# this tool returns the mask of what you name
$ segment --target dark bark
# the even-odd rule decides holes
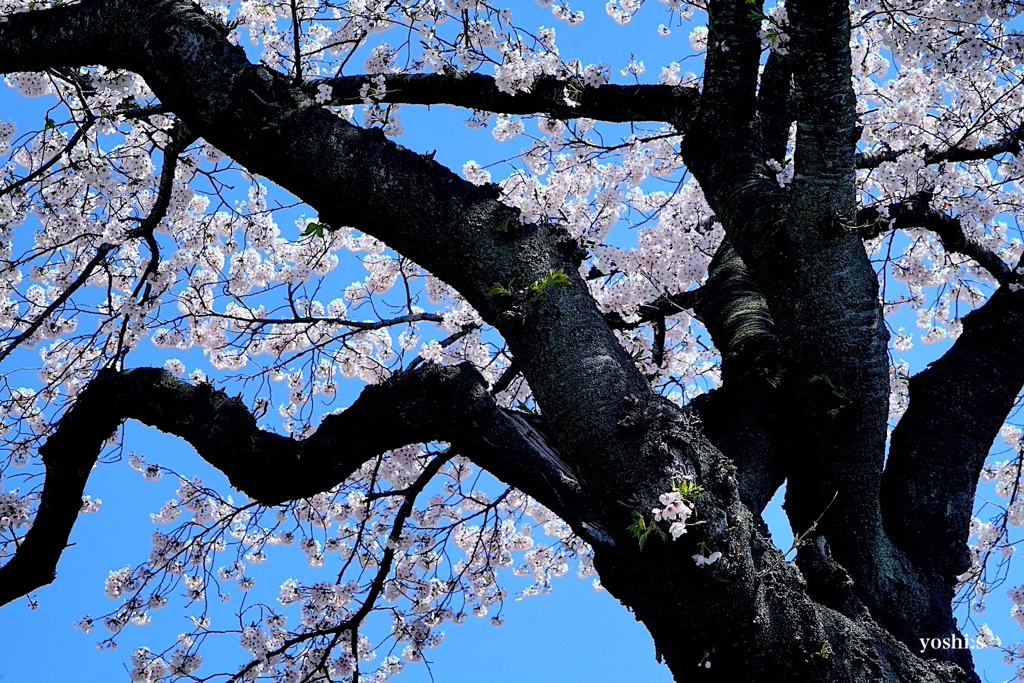
[[[893,432],[883,485],[882,500],[886,528],[892,540],[922,567],[927,568],[932,587],[946,602],[952,599],[956,577],[971,566],[966,545],[979,474],[998,431],[1024,385],[1024,292],[1001,287],[982,307],[963,318],[963,332],[946,355],[910,379],[910,405]]]
[[[888,207],[888,218],[883,218],[878,209],[871,207],[858,211],[857,224],[863,237],[875,237],[889,229],[900,229],[923,228],[935,233],[939,238],[944,249],[948,252],[961,254],[975,260],[998,282],[1005,284],[1016,282],[1018,278],[998,255],[967,236],[959,219],[939,211],[931,206],[932,197],[931,193],[919,193]]]
[[[701,289],[694,312],[708,329],[714,343],[722,355],[722,387],[697,398],[693,403],[709,439],[737,467],[741,498],[757,515],[762,512],[785,478],[779,459],[777,426],[785,364],[766,299],[751,281],[745,264],[726,239],[710,264],[708,281]]]
[[[883,455],[888,387],[886,351],[874,273],[855,235],[845,228],[855,199],[852,131],[855,124],[848,49],[848,7],[835,3],[790,7],[798,122],[797,175],[789,197],[784,197],[774,178],[768,178],[766,159],[753,129],[758,43],[747,9],[725,2],[711,4],[711,46],[719,30],[737,42],[726,51],[708,58],[705,93],[695,122],[710,133],[693,142],[684,137],[683,153],[758,289],[764,293],[786,354],[801,372],[787,384],[786,449],[794,458],[784,467],[790,480],[788,510],[796,533],[802,533],[825,511],[837,490],[844,493],[827,514],[836,529],[850,529],[854,537],[833,544],[833,550],[853,566],[847,568],[858,578],[871,574],[872,551],[858,557],[882,529],[876,499]],[[842,550],[846,542],[852,548],[848,558]],[[849,489],[852,481],[861,482],[857,491]]]
[[[544,114],[561,119],[589,118],[612,122],[674,122],[695,107],[699,97],[698,89],[663,85],[605,85],[597,87],[586,86],[580,78],[542,77],[533,84],[530,91],[511,94],[498,90],[494,78],[482,74],[453,72],[445,74],[402,74],[385,76],[386,94],[377,101],[384,103],[419,104],[431,105],[444,104],[490,112],[521,115]],[[332,87],[333,104],[362,104],[359,91],[364,82],[372,84],[371,76],[348,76],[322,81]],[[317,91],[312,83],[306,90],[313,97]],[[571,94],[572,105],[566,102],[567,93]]]
[[[856,200],[853,169],[855,101],[851,83],[848,6],[843,1],[789,4],[798,120],[791,215],[776,272],[784,291],[770,306],[790,357],[800,361],[802,377],[794,377],[790,389],[797,408],[791,414],[788,478],[786,509],[796,534],[804,531],[828,508],[820,526],[840,564],[849,571],[861,590],[875,591],[879,559],[876,547],[882,530],[878,496],[884,453],[889,389],[886,335],[878,302],[876,277],[856,234],[847,229]]]
[[[911,409],[900,426],[911,442],[937,428],[957,430],[964,444],[956,462],[915,446],[898,452],[886,481],[902,481],[896,466],[914,469],[917,458],[959,478],[947,492],[957,514],[940,519],[939,500],[926,498],[927,475],[910,486],[924,512],[881,484],[888,396],[888,365],[876,281],[855,224],[854,151],[855,109],[850,79],[848,2],[791,0],[791,62],[773,61],[758,89],[760,3],[712,0],[704,92],[649,86],[582,89],[579,108],[564,105],[564,82],[543,79],[532,92],[508,96],[483,76],[392,77],[388,100],[604,119],[669,121],[684,134],[681,152],[729,237],[704,288],[644,306],[641,317],[656,323],[683,305],[694,305],[723,354],[723,387],[695,404],[704,421],[656,396],[611,331],[625,322],[601,315],[578,272],[580,248],[558,225],[519,225],[517,212],[499,203],[495,186],[474,187],[437,163],[388,141],[381,132],[354,127],[314,103],[312,86],[251,62],[225,39],[223,27],[185,0],[86,0],[78,5],[12,16],[0,33],[0,72],[101,64],[140,73],[165,106],[194,134],[303,199],[329,227],[351,226],[373,235],[455,287],[504,337],[543,414],[544,436],[518,415],[498,409],[472,369],[426,366],[367,389],[348,411],[325,419],[316,434],[301,442],[263,432],[240,401],[148,369],[98,375],[41,450],[48,474],[35,525],[16,556],[0,570],[4,602],[47,582],[66,543],[98,445],[123,419],[136,419],[180,436],[250,496],[268,505],[330,489],[368,458],[407,443],[440,440],[551,508],[592,544],[603,584],[644,622],[676,680],[823,681],[969,681],[970,661],[926,662],[906,647],[952,623],[947,592],[925,571],[928,537],[915,535],[917,523],[947,530],[948,565],[935,576],[946,581],[962,547],[962,510],[977,464],[1020,385],[1018,354],[990,341],[998,335],[1020,335],[1021,295],[998,294],[969,323],[943,370],[912,383]],[[641,552],[628,530],[634,512],[643,514],[685,473],[706,489],[697,501],[698,527],[677,542],[651,541]],[[787,510],[798,534],[822,519],[794,567],[760,535],[759,512],[784,475],[789,480]],[[782,150],[793,114],[798,125],[795,181],[782,190],[766,162]],[[987,413],[978,431],[952,424],[968,402]],[[536,297],[529,285],[558,268],[570,281]],[[943,390],[967,378],[996,385],[977,396]],[[331,80],[337,98],[352,98],[366,77]],[[700,568],[690,559],[700,544],[723,553],[722,561]],[[987,359],[984,378],[965,375],[973,357]],[[494,283],[511,283],[512,297],[486,297]],[[714,651],[711,670],[695,666]],[[815,656],[828,643],[832,657]],[[879,501],[885,494],[885,529]]]
[[[579,487],[574,475],[548,446],[544,437],[514,413],[498,408],[488,394],[482,376],[470,366],[446,367],[427,365],[415,371],[397,374],[382,384],[367,387],[348,410],[324,418],[315,434],[301,441],[260,429],[246,405],[205,384],[192,386],[161,370],[144,368],[123,372],[104,370],[89,385],[40,449],[47,473],[38,514],[14,558],[0,569],[0,604],[5,604],[53,580],[58,560],[80,510],[85,484],[105,442],[124,420],[132,419],[185,439],[201,457],[225,474],[233,487],[266,506],[316,495],[340,484],[368,460],[381,453],[408,444],[447,440],[455,451],[470,458],[510,484],[525,490],[568,521],[577,517]]]
[[[732,38],[728,51],[709,53],[703,98],[694,121],[703,135],[684,137],[682,152],[758,290],[764,294],[787,362],[793,369],[783,381],[778,429],[783,472],[788,479],[786,509],[795,534],[805,534],[818,519],[817,531],[825,536],[839,564],[852,576],[854,592],[878,620],[906,643],[914,643],[915,632],[950,620],[950,609],[929,598],[922,574],[885,536],[878,499],[884,454],[889,387],[886,341],[875,276],[855,230],[854,145],[856,121],[850,69],[848,4],[842,2],[790,3],[790,46],[797,131],[794,183],[785,193],[767,172],[767,161],[755,128],[756,36],[751,35],[750,19],[729,2],[710,3],[710,47],[717,45],[716,30]]]
[[[80,395],[81,407],[68,413],[63,420],[66,428],[52,435],[38,451],[46,469],[45,484],[31,528],[22,540],[14,557],[0,568],[0,606],[54,581],[58,561],[66,546],[73,526],[81,509],[85,486],[99,453],[99,445],[110,436],[119,424],[118,416],[110,412],[104,401],[92,401],[93,397],[104,394],[102,379],[97,377]],[[98,448],[92,449],[83,444],[96,443]]]
[[[773,51],[768,57],[761,77],[757,103],[758,117],[764,156],[769,159],[773,159],[780,163],[785,162],[790,128],[795,119],[795,114],[792,98],[792,86],[793,70],[789,58]]]
[[[756,126],[758,64],[760,55],[759,24],[751,19],[751,11],[760,10],[762,3],[749,4],[722,1],[709,3],[709,47],[704,76],[705,87],[696,113],[689,119],[676,123],[684,136],[680,151],[687,166],[697,178],[717,218],[725,228],[731,242],[752,272],[753,278],[766,293],[771,285],[762,273],[763,265],[777,257],[775,238],[785,222],[786,198],[767,162]]]
[[[744,680],[860,681],[881,671],[911,681],[962,681],[949,665],[925,665],[862,613],[851,618],[808,597],[803,577],[754,531],[751,511],[739,501],[737,485],[717,451],[699,434],[697,422],[670,406],[650,418],[661,447],[688,464],[708,491],[698,501],[697,512],[705,522],[694,539],[722,549],[727,558],[709,568],[698,568],[689,558],[693,544],[654,542],[642,553],[617,530],[613,540],[573,513],[586,489],[524,420],[493,405],[473,369],[428,366],[368,389],[349,410],[324,422],[316,434],[301,442],[257,430],[253,418],[240,402],[206,385],[190,386],[159,370],[106,371],[94,379],[42,449],[48,471],[44,498],[46,506],[15,559],[0,569],[4,601],[44,584],[50,577],[78,511],[85,481],[104,440],[124,418],[136,419],[185,438],[204,457],[227,473],[236,487],[256,497],[266,487],[276,497],[273,479],[305,491],[307,478],[324,477],[326,482],[309,490],[320,492],[359,464],[364,456],[409,439],[451,438],[453,449],[528,491],[565,518],[594,545],[603,582],[653,631],[660,654],[680,681],[694,678],[694,663],[713,650],[713,671],[696,668],[697,678],[733,677]],[[826,663],[812,657],[827,641],[836,655]],[[397,417],[410,425],[396,433]],[[842,571],[825,561],[821,561],[832,573]],[[372,420],[387,421],[388,431]],[[865,670],[861,661],[875,662]]]

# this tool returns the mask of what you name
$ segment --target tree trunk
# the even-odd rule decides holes
[[[470,367],[412,369],[365,391],[355,404],[301,443],[261,431],[244,405],[208,388],[192,387],[154,369],[97,375],[43,447],[48,479],[37,522],[17,556],[0,570],[5,602],[51,580],[100,445],[124,419],[135,419],[181,436],[255,501],[274,504],[330,489],[373,454],[408,443],[441,440],[551,508],[593,547],[602,584],[643,622],[676,680],[871,682],[976,681],[968,651],[913,652],[920,638],[957,632],[950,605],[953,577],[960,571],[975,482],[988,446],[1024,382],[1024,294],[1002,290],[964,324],[967,331],[944,361],[911,383],[912,408],[894,435],[889,470],[883,473],[889,393],[887,342],[875,274],[855,229],[855,102],[851,84],[848,1],[790,0],[792,52],[784,63],[772,56],[759,83],[760,42],[749,2],[709,0],[710,45],[702,93],[680,88],[584,89],[575,116],[651,118],[672,123],[684,136],[681,152],[727,234],[694,306],[722,353],[724,386],[684,410],[657,396],[617,339],[579,274],[581,247],[557,224],[519,225],[518,212],[500,203],[495,186],[474,187],[432,160],[394,144],[378,131],[354,127],[316,104],[309,88],[247,58],[216,21],[185,0],[86,0],[72,6],[11,16],[0,34],[0,70],[7,72],[100,64],[137,72],[189,131],[307,202],[330,229],[348,225],[373,235],[456,288],[505,339],[544,416],[533,423],[494,404],[480,375]],[[503,96],[481,75],[406,76],[392,98],[568,116],[559,81],[542,81],[533,93]],[[677,541],[652,538],[641,547],[629,528],[685,477],[705,490],[695,500],[695,527]],[[796,534],[805,535],[796,564],[789,564],[764,536],[760,512],[784,479],[788,480],[786,508]],[[990,418],[964,433],[953,454],[926,448],[968,402]],[[790,190],[780,188],[766,162],[784,153],[790,120],[797,122],[796,175]],[[959,376],[993,337],[1018,340],[967,380]],[[529,286],[556,271],[568,280],[539,294]],[[979,398],[948,389],[968,384],[992,389]],[[692,557],[702,551],[722,553],[719,562],[699,566]],[[486,296],[495,283],[512,283],[509,297]],[[358,82],[338,78],[334,87],[358,92]]]

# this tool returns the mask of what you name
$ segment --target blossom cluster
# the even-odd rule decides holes
[[[655,526],[648,526],[641,518],[630,528],[640,542],[641,550],[651,532],[656,532],[664,538],[665,534],[656,525],[660,523],[668,523],[668,535],[674,542],[687,532],[687,527],[696,524],[687,522],[694,513],[693,498],[703,490],[692,483],[690,477],[684,477],[675,487],[659,496],[659,506],[652,508],[651,512]],[[722,558],[722,553],[717,550],[705,556],[706,545],[702,543],[700,552],[691,556],[698,567],[713,564]]]
[[[665,507],[658,507],[651,509],[655,522],[669,521],[669,533],[674,541],[686,532],[686,521],[693,512],[693,504],[683,499],[679,491],[674,490],[661,494],[658,501]]]
[[[40,473],[36,447],[101,367],[137,364],[143,348],[175,377],[237,388],[262,425],[301,440],[314,433],[323,415],[344,405],[347,386],[378,383],[413,362],[472,363],[492,385],[512,366],[509,350],[464,298],[432,274],[368,234],[296,210],[204,139],[196,140],[179,155],[163,215],[156,215],[167,148],[178,125],[137,74],[89,67],[69,82],[54,74],[14,73],[5,80],[18,94],[55,103],[45,122],[0,122],[0,152],[6,178],[24,178],[47,164],[48,171],[0,198],[0,353],[12,355],[0,391],[0,434],[9,456],[0,469],[4,479]],[[502,623],[506,572],[529,581],[517,598],[546,594],[576,564],[581,577],[594,573],[589,550],[560,519],[519,492],[478,487],[471,464],[455,457],[417,499],[402,524],[403,492],[416,485],[436,451],[415,444],[368,463],[337,489],[273,510],[234,500],[183,476],[175,496],[150,516],[156,528],[147,562],[112,572],[103,589],[119,606],[106,616],[78,622],[84,632],[102,624],[111,634],[104,647],[180,595],[191,610],[258,604],[259,617],[195,616],[196,632],[162,654],[138,649],[131,658],[132,680],[155,681],[198,671],[200,642],[215,630],[228,632],[250,659],[240,679],[346,677],[358,670],[383,681],[443,642],[445,625],[474,615]],[[852,60],[862,134],[857,151],[887,157],[858,171],[859,203],[888,218],[889,205],[928,192],[936,209],[957,218],[969,240],[1019,269],[1024,247],[1020,229],[1022,162],[1016,155],[934,164],[929,156],[951,146],[974,152],[1020,126],[1024,92],[1017,84],[1024,41],[1012,25],[1013,2],[923,3],[885,13],[857,0]],[[342,3],[245,0],[203,4],[229,27],[230,41],[248,44],[269,68],[312,83],[310,102],[395,137],[416,119],[387,100],[396,73],[492,73],[499,91],[519,98],[547,76],[565,80],[563,102],[578,107],[585,93],[620,78],[692,89],[701,81],[677,62],[582,63],[562,55],[557,38],[584,23],[584,13],[561,0],[538,0],[560,27],[526,28],[507,11],[478,0],[360,0]],[[557,222],[590,253],[579,269],[600,309],[637,324],[644,303],[701,287],[725,232],[681,160],[678,130],[660,125],[609,126],[583,117],[570,121],[475,111],[467,123],[502,145],[499,162],[482,152],[461,171],[474,186],[495,182],[503,200],[528,222]],[[961,335],[963,316],[983,303],[998,285],[992,274],[927,231],[913,228],[883,233],[866,244],[880,274],[884,311],[895,323],[889,416],[896,421],[908,406],[910,365],[898,357],[919,342],[940,345]],[[720,357],[690,311],[667,319],[662,342],[647,324],[615,334],[656,389],[681,402],[720,384]],[[985,574],[990,562],[1010,561],[1014,546],[1009,534],[1024,523],[1020,458],[989,464],[981,476],[1003,502],[996,519],[972,523],[972,568],[960,578],[976,613],[998,582]],[[40,490],[7,481],[0,495],[0,561],[13,553],[35,514]],[[350,619],[375,598],[389,607],[395,656],[382,657]],[[694,506],[673,489],[650,512],[674,540],[687,533]],[[251,568],[296,552],[311,573],[270,587]],[[760,20],[761,41],[779,55],[789,51],[785,3],[775,3]],[[332,87],[320,81],[358,68],[367,75],[354,106],[336,108]],[[794,180],[795,125],[784,158],[769,161],[762,172],[785,194]],[[519,376],[495,397],[503,405],[536,408],[528,383]],[[146,481],[175,480],[175,473],[132,452],[125,459]],[[604,11],[616,24],[636,24],[642,1],[609,0]],[[700,17],[700,3],[663,0],[672,27]],[[704,25],[688,31],[692,51],[716,50]],[[356,644],[330,652],[325,629]],[[0,15],[27,10],[27,2],[0,0]],[[1019,453],[1020,429],[1008,424],[1002,438]],[[705,549],[692,558],[702,568],[723,558]],[[153,215],[156,247],[136,229]],[[101,500],[84,497],[81,512],[101,512]],[[1021,622],[1020,589],[1014,589],[1012,615]]]
[[[504,571],[533,580],[516,599],[549,593],[553,579],[566,574],[574,561],[581,577],[593,574],[590,550],[559,518],[520,492],[508,488],[495,496],[476,487],[480,478],[468,461],[422,446],[408,446],[368,463],[340,487],[276,510],[232,503],[195,479],[181,479],[175,498],[164,507],[177,513],[154,515],[154,523],[171,529],[154,531],[150,558],[145,564],[110,572],[104,592],[120,606],[103,618],[83,617],[76,626],[88,634],[100,622],[112,635],[97,646],[110,649],[126,626],[143,626],[182,589],[187,602],[204,608],[195,633],[164,654],[137,649],[131,661],[138,681],[153,681],[194,672],[202,664],[194,646],[225,627],[252,658],[239,672],[240,680],[255,680],[261,676],[283,681],[324,672],[334,676],[351,676],[356,669],[380,680],[400,672],[405,663],[421,661],[424,651],[443,643],[445,622],[461,623],[469,614],[502,624],[501,606],[509,597],[499,578]],[[259,602],[263,618],[232,631],[229,624],[239,618],[210,608],[209,598],[217,597],[223,606],[231,602],[229,586],[251,595],[239,608],[270,597],[252,580],[250,567],[278,558],[289,547],[304,554],[311,572],[307,578],[289,578],[276,589],[273,601]],[[401,648],[401,656],[377,660],[377,649],[359,630],[362,624],[352,619],[373,599],[389,605],[391,642]],[[434,458],[445,459],[440,490],[417,501],[404,517],[405,492],[426,486],[425,467]],[[359,657],[346,647],[325,660],[323,632],[346,631],[358,641]],[[129,464],[145,476],[148,466],[143,456],[132,454]],[[535,538],[534,529],[555,540],[547,543]]]

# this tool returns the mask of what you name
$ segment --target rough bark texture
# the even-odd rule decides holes
[[[124,372],[105,370],[94,379],[40,450],[47,472],[39,513],[14,559],[0,568],[0,605],[50,582],[81,506],[84,485],[104,443],[124,420],[132,419],[185,439],[202,457],[225,474],[233,486],[257,502],[269,506],[314,495],[340,484],[366,461],[383,452],[411,443],[443,441],[514,486],[533,491],[537,499],[570,518],[578,505],[579,483],[542,436],[519,416],[496,407],[480,374],[469,365],[445,368],[429,364],[418,370],[395,375],[379,386],[369,386],[347,411],[326,417],[315,434],[301,441],[259,429],[247,406],[204,383],[194,387],[161,370],[145,368]]]
[[[588,89],[580,78],[561,80],[551,77],[544,77],[535,82],[529,92],[518,92],[514,95],[500,91],[491,77],[476,73],[453,72],[446,74],[403,74],[386,76],[387,93],[379,99],[383,103],[422,104],[449,104],[467,108],[511,114],[529,114],[544,113],[556,118],[568,119],[586,117],[617,122],[659,121],[670,122],[695,106],[699,97],[697,89],[662,85],[606,86]],[[349,76],[322,81],[332,87],[333,102],[340,105],[361,103],[360,86],[371,81],[369,76]],[[570,106],[566,101],[567,86],[575,95]],[[309,92],[315,96],[316,89],[310,87]]]
[[[0,569],[0,597],[6,602],[50,581],[77,514],[85,481],[103,440],[125,419],[135,419],[182,437],[253,499],[272,504],[329,489],[371,456],[406,443],[443,439],[483,467],[546,504],[592,544],[602,583],[644,623],[677,680],[906,682],[974,681],[969,654],[954,650],[951,661],[926,661],[911,651],[918,638],[951,633],[950,579],[960,567],[979,464],[1024,381],[1024,299],[1002,290],[965,322],[965,334],[949,354],[911,383],[911,408],[894,437],[889,472],[883,475],[888,389],[886,341],[874,274],[855,229],[854,167],[855,108],[850,80],[849,5],[845,0],[790,0],[791,58],[771,58],[759,84],[760,43],[748,1],[709,0],[710,36],[703,92],[657,86],[580,88],[580,107],[566,112],[558,81],[543,80],[532,93],[508,97],[481,75],[399,76],[388,98],[411,103],[444,103],[506,112],[672,122],[684,137],[681,152],[728,235],[704,289],[677,299],[654,302],[641,313],[652,321],[672,314],[680,304],[695,307],[723,354],[724,386],[685,411],[656,396],[619,343],[605,318],[577,273],[581,255],[575,242],[557,225],[517,225],[516,211],[499,203],[495,186],[474,187],[431,159],[401,148],[376,131],[354,127],[314,103],[315,87],[248,61],[224,36],[223,27],[185,0],[86,0],[78,5],[12,16],[0,33],[0,72],[102,64],[140,73],[163,104],[195,134],[302,199],[330,226],[353,226],[382,240],[453,286],[504,336],[544,415],[544,434],[492,403],[479,375],[467,367],[412,370],[364,392],[354,405],[301,443],[263,432],[241,402],[149,369],[99,374],[41,449],[48,476],[35,526],[13,560]],[[641,552],[627,527],[684,473],[706,489],[696,504],[704,523],[681,543],[651,543]],[[761,535],[760,511],[785,477],[789,482],[786,508],[797,534],[822,520],[792,566]],[[796,176],[790,191],[781,190],[766,162],[783,152],[791,120],[797,122]],[[564,269],[571,281],[542,297],[531,296],[527,286],[553,269]],[[724,554],[720,563],[700,568],[690,559],[699,543]],[[364,78],[331,80],[339,102],[353,97]],[[485,297],[495,282],[516,283],[511,297]],[[712,669],[696,666],[713,651]],[[827,642],[833,656],[817,656]]]

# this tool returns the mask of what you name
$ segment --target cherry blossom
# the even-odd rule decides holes
[[[370,236],[313,211],[240,166],[167,112],[139,75],[91,66],[73,72],[8,74],[10,89],[49,107],[43,121],[0,121],[0,358],[12,367],[0,386],[0,431],[7,456],[0,468],[0,561],[12,555],[39,507],[39,446],[99,370],[154,365],[199,387],[211,384],[239,397],[260,425],[294,441],[310,437],[331,413],[346,407],[354,385],[380,384],[410,366],[471,364],[491,386],[499,405],[527,418],[537,407],[507,344],[464,297],[414,261]],[[515,488],[479,483],[477,470],[445,444],[413,444],[373,458],[333,490],[268,509],[123,450],[117,434],[106,453],[126,461],[146,482],[177,481],[175,496],[150,515],[154,528],[148,559],[110,573],[102,590],[117,606],[75,624],[85,634],[105,625],[107,649],[126,628],[143,626],[171,601],[201,606],[244,593],[250,613],[233,623],[196,616],[195,631],[160,653],[140,647],[129,656],[131,680],[153,682],[194,675],[202,666],[201,643],[234,641],[244,657],[237,680],[304,680],[324,676],[387,679],[443,643],[445,627],[475,616],[502,625],[510,577],[528,581],[514,599],[543,595],[574,569],[581,578],[594,575],[593,550],[553,513]],[[890,326],[889,419],[894,426],[910,405],[911,351],[943,347],[963,334],[963,320],[1005,282],[1021,288],[1023,169],[1015,147],[993,155],[973,154],[1012,133],[1018,147],[1024,96],[1019,77],[1024,49],[1014,2],[899,2],[889,12],[856,0],[851,51],[859,118],[858,207],[868,224],[843,227],[864,232]],[[522,224],[561,225],[586,254],[578,269],[602,313],[621,321],[614,334],[656,391],[679,405],[722,384],[722,358],[693,309],[679,306],[656,327],[643,307],[699,291],[726,233],[680,154],[681,135],[666,123],[609,124],[590,119],[473,111],[461,115],[482,149],[453,168],[475,186],[491,186]],[[401,100],[399,75],[486,73],[502,95],[523,99],[553,78],[564,84],[561,104],[579,112],[589,92],[611,83],[650,81],[682,89],[702,86],[695,60],[657,63],[643,55],[588,64],[561,50],[557,41],[600,21],[632,26],[658,10],[649,35],[686,43],[694,54],[728,47],[713,41],[700,2],[612,0],[590,17],[562,0],[538,0],[559,28],[532,25],[497,6],[474,0],[327,3],[244,0],[203,5],[226,25],[230,39],[304,88],[310,104],[393,138],[430,125]],[[1024,515],[1020,489],[1024,451],[1018,410],[1001,430],[1003,444],[981,473],[993,501],[971,523],[971,567],[960,576],[961,601],[977,614],[1006,579]],[[733,556],[691,542],[700,504],[675,487],[641,504],[650,519],[703,571],[715,572]],[[897,228],[891,212],[919,197],[956,221],[971,252],[922,227]],[[787,57],[789,14],[781,1],[756,16],[766,60]],[[784,194],[794,184],[795,125],[763,173]],[[298,558],[316,579],[256,580],[250,567],[278,562]],[[388,644],[372,643],[360,630],[369,618],[387,620]],[[1024,588],[1009,589],[1010,615],[1024,627]],[[357,95],[342,100],[336,78],[360,73]],[[101,500],[85,495],[80,512],[104,514]],[[981,625],[978,642],[999,648],[1001,638]],[[29,10],[25,2],[2,2],[3,15]],[[979,259],[984,252],[1006,266],[997,273]],[[528,293],[530,281],[493,284]],[[1020,644],[1007,657],[1024,667]]]

